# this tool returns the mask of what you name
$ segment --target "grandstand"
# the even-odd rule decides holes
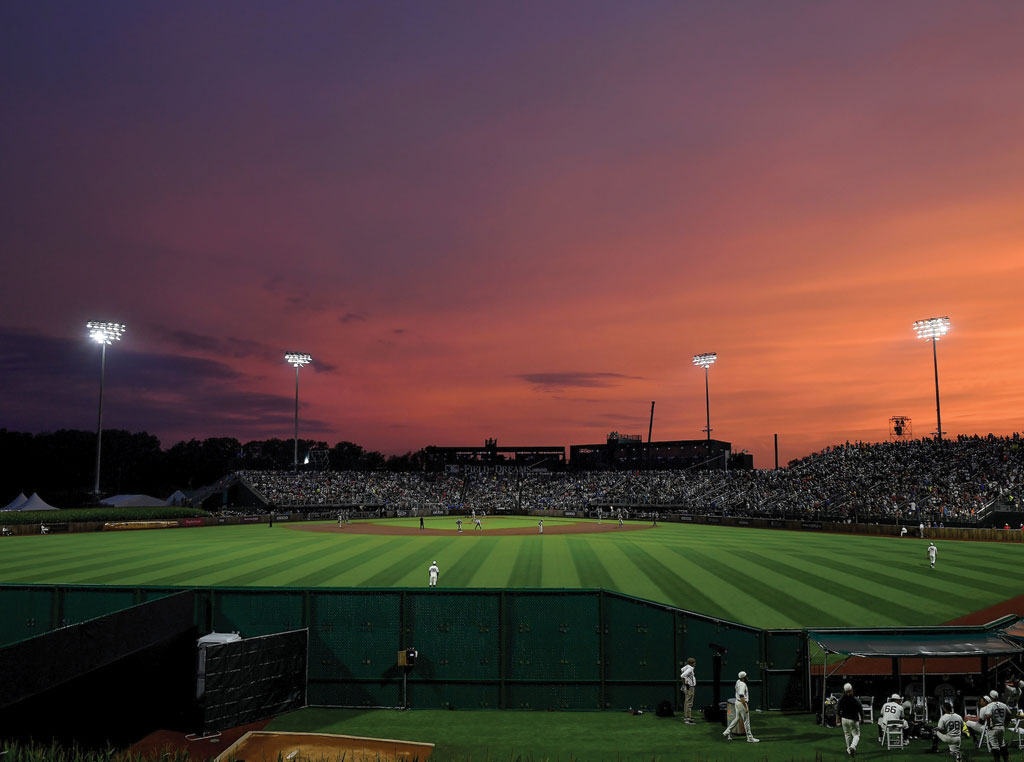
[[[1019,438],[989,436],[938,442],[930,440],[840,444],[776,470],[573,470],[548,472],[529,469],[476,469],[440,472],[401,472],[241,471],[223,480],[225,506],[269,506],[303,508],[350,507],[389,510],[419,509],[452,511],[471,509],[505,512],[540,510],[589,511],[614,506],[702,515],[871,523],[960,526],[989,525],[1017,527],[1021,520],[1017,496],[1024,479],[1024,456]]]

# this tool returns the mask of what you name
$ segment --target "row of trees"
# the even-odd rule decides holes
[[[216,481],[227,473],[241,469],[290,468],[293,462],[294,440],[270,439],[241,443],[235,438],[219,437],[181,441],[164,451],[156,437],[145,432],[133,433],[121,430],[103,430],[101,492],[107,495],[142,493],[165,498],[177,489],[196,489]],[[0,430],[0,508],[20,493],[39,492],[45,500],[61,507],[88,504],[95,475],[95,432],[66,430],[37,434]],[[347,441],[339,442],[331,447],[323,441],[299,440],[300,461],[313,447],[327,450],[330,468],[338,470],[421,470],[424,465],[424,451],[389,457]]]

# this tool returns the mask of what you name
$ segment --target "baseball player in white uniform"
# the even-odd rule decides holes
[[[884,730],[887,724],[892,721],[899,721],[904,729],[908,728],[908,723],[904,718],[904,711],[899,694],[894,693],[889,700],[881,707],[877,721],[879,740],[882,739]]]
[[[939,741],[948,745],[949,752],[956,762],[960,762],[961,758],[960,750],[962,731],[964,723],[963,718],[955,712],[951,702],[945,702],[943,706],[943,713],[936,727],[933,739],[932,752],[937,752]]]
[[[428,569],[429,577],[429,587],[436,587],[439,573],[439,569],[437,565],[437,561],[435,559],[432,563]]]
[[[935,564],[937,552],[937,549],[934,543],[930,543],[927,550],[930,566],[933,570],[935,568]]]
[[[747,673],[740,670],[735,686],[735,715],[722,735],[728,740],[732,740],[732,731],[741,721],[744,726],[748,743],[756,743],[760,741],[753,736],[750,721],[748,702],[749,692],[746,682]]]
[[[979,720],[983,722],[987,728],[989,748],[992,750],[994,761],[999,762],[1001,756],[1003,762],[1008,762],[1009,758],[1008,748],[1005,739],[1006,724],[1009,718],[1009,710],[1006,704],[996,698],[992,698],[979,713]]]

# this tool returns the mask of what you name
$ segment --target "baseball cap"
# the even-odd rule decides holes
[[[738,674],[738,678],[741,679],[747,677],[747,673],[744,671],[740,671]]]
[[[854,689],[853,688],[852,684],[848,683],[845,683],[843,687],[844,692],[850,692]]]
[[[996,700],[998,697],[998,692],[995,690],[991,690],[989,694],[989,695],[992,700]]]
[[[899,700],[900,698],[899,694],[895,693],[890,697],[890,700]]]

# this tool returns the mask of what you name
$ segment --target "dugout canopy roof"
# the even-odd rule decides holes
[[[1005,636],[1024,644],[1024,619],[1018,619],[1017,622],[1003,629],[1002,632]]]
[[[808,636],[827,652],[862,657],[949,657],[1012,654],[1024,651],[1021,645],[1009,642],[997,632],[969,631],[958,631],[943,633],[933,631],[920,633],[883,631],[854,633],[844,632],[818,632],[810,631]]]

